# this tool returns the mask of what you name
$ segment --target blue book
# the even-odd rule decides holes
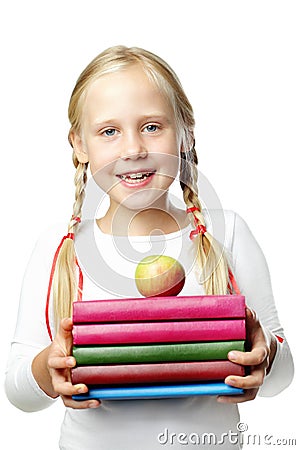
[[[222,382],[215,382],[211,383],[181,384],[160,386],[132,386],[101,388],[103,387],[91,387],[87,394],[80,394],[72,396],[73,400],[87,400],[91,399],[110,400],[133,400],[144,399],[167,398],[176,398],[192,396],[213,395],[236,395],[244,393],[243,389],[236,388],[228,385]]]

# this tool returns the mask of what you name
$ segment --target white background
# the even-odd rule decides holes
[[[67,107],[72,88],[79,74],[91,59],[107,47],[117,44],[136,45],[153,51],[168,61],[178,74],[194,108],[197,123],[196,138],[200,168],[216,189],[224,208],[236,210],[248,223],[266,255],[270,268],[278,310],[297,364],[299,296],[299,138],[300,70],[299,53],[300,31],[300,7],[298,1],[188,0],[117,1],[65,0],[47,2],[10,0],[0,10],[1,74],[1,262],[1,379],[3,384],[6,359],[14,329],[23,274],[34,244],[43,228],[61,220],[67,221],[72,212],[73,194],[73,169],[67,137],[68,130]],[[19,411],[9,404],[1,387],[1,438],[0,447],[4,449],[56,449],[63,409],[60,402],[48,410],[29,414]],[[280,438],[299,438],[293,407],[299,395],[295,385],[299,380],[296,372],[296,379],[287,391],[272,399],[258,399],[241,407],[242,420],[248,424],[248,433],[270,434]],[[245,448],[266,448],[256,445]]]

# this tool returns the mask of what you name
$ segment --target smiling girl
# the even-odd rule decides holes
[[[164,221],[160,220],[162,210],[168,212],[171,206],[168,200],[168,188],[176,176],[179,166],[180,141],[177,136],[176,119],[171,105],[138,65],[134,65],[124,71],[104,75],[93,83],[87,92],[83,109],[80,134],[73,129],[69,135],[79,163],[89,163],[93,176],[105,192],[109,192],[110,206],[105,216],[97,222],[102,232],[111,234],[112,219],[117,208],[122,208],[122,214],[126,214],[126,218],[120,226],[119,232],[125,235],[148,234],[154,227],[158,219],[162,224],[164,233],[175,231],[172,215],[164,214]],[[146,222],[141,214],[137,215],[136,211],[152,206],[152,210]],[[187,224],[188,218],[181,210],[173,208],[172,212]],[[141,229],[137,228],[137,220],[141,223]],[[159,209],[154,209],[159,201]],[[135,215],[136,220],[131,221]]]
[[[60,448],[71,450],[122,449],[157,449],[164,445],[159,437],[165,429],[173,436],[212,433],[218,438],[224,433],[235,432],[239,418],[237,403],[254,399],[257,395],[274,396],[290,384],[293,374],[292,358],[276,313],[268,270],[263,254],[244,221],[234,211],[203,211],[198,197],[197,178],[197,156],[195,148],[193,111],[177,77],[171,68],[157,56],[142,49],[118,46],[106,50],[93,60],[80,76],[72,94],[69,107],[70,130],[69,139],[73,149],[76,195],[68,232],[56,247],[63,234],[60,226],[45,233],[37,244],[24,278],[18,319],[6,376],[6,392],[11,402],[24,411],[36,411],[48,407],[60,397],[67,408],[61,431]],[[179,259],[186,272],[186,280],[181,295],[229,294],[239,287],[247,302],[247,331],[250,348],[249,352],[232,352],[227,356],[232,361],[252,368],[246,377],[228,376],[225,381],[230,385],[245,389],[244,394],[238,396],[202,397],[156,400],[106,401],[88,400],[79,402],[72,399],[72,395],[87,392],[86,385],[71,385],[70,369],[77,363],[71,355],[72,341],[72,325],[71,314],[73,301],[140,296],[133,281],[136,264],[145,256],[150,255],[158,245],[162,253]],[[95,182],[108,195],[109,205],[103,216],[95,220],[80,220],[87,178],[88,164]],[[171,200],[169,189],[179,173],[185,208],[177,207]],[[98,264],[89,249],[91,235],[104,263]],[[224,222],[224,240],[217,239],[213,232]],[[171,448],[182,448],[181,440],[172,439]],[[227,441],[223,448],[239,448],[239,444]],[[81,251],[82,247],[89,254],[89,264],[85,263]],[[91,276],[88,264],[96,268],[96,276]],[[111,270],[107,277],[106,262],[110,264]],[[186,441],[187,448],[195,445]]]

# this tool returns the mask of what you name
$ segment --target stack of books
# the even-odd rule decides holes
[[[84,400],[94,398],[110,400],[183,397],[193,395],[232,395],[244,393],[242,389],[232,387],[224,383],[224,379],[229,375],[245,376],[244,367],[229,361],[226,356],[230,350],[244,351],[246,334],[245,319],[245,297],[240,295],[226,296],[196,296],[158,297],[86,301],[75,302],[73,306],[73,354],[78,365],[71,370],[72,384],[85,383],[89,388],[88,394],[73,395],[75,400]]]

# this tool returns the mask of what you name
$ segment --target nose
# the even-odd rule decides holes
[[[125,160],[129,159],[136,160],[140,158],[144,158],[147,156],[148,152],[146,148],[142,138],[138,132],[127,132],[123,137],[122,147],[121,154],[121,158]]]

